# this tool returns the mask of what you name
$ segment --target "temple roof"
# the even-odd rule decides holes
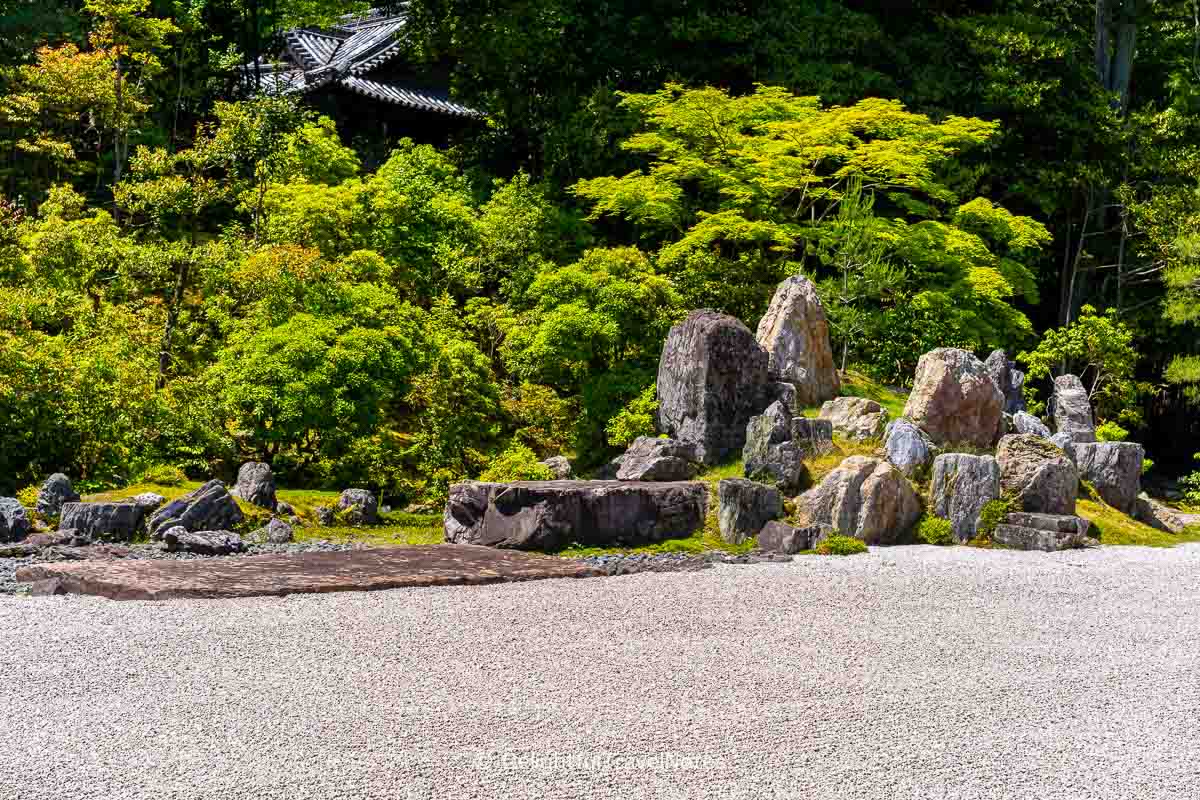
[[[286,47],[282,61],[277,63],[251,63],[242,67],[247,80],[258,83],[268,93],[306,93],[322,87],[337,85],[379,101],[418,110],[463,117],[478,117],[479,112],[452,101],[444,90],[431,87],[409,85],[371,74],[400,54],[402,47],[398,36],[405,23],[404,15],[373,11],[362,14],[344,16],[334,28],[322,30],[301,28],[288,31],[284,37]]]

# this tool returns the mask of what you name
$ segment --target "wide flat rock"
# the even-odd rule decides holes
[[[184,598],[225,598],[372,590],[408,587],[487,584],[553,578],[599,577],[600,571],[566,559],[477,546],[444,544],[440,545],[198,559],[194,560],[141,560],[53,562],[24,567],[16,572],[19,583],[57,582],[59,593],[98,595],[116,600],[158,600]]]

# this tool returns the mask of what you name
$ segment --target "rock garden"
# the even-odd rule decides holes
[[[1129,541],[1162,545],[1198,537],[1194,519],[1151,498],[1140,488],[1145,452],[1136,442],[1098,441],[1087,393],[1075,375],[1058,376],[1046,416],[1029,414],[1021,390],[1025,377],[1001,350],[982,360],[963,350],[940,347],[921,356],[908,395],[835,370],[824,311],[810,281],[800,275],[782,282],[755,332],[734,317],[701,309],[670,329],[658,368],[656,436],[642,436],[593,479],[575,479],[571,462],[561,455],[543,462],[555,479],[506,483],[473,481],[452,485],[441,519],[424,509],[394,512],[365,489],[324,492],[280,490],[267,463],[245,462],[230,485],[218,480],[168,487],[152,485],[81,498],[63,474],[50,476],[31,498],[0,498],[0,590],[15,591],[21,578],[46,577],[31,565],[72,560],[175,560],[445,543],[553,554],[580,561],[598,574],[702,569],[716,563],[755,563],[807,553],[854,553],[871,546],[921,543],[1051,551]]]

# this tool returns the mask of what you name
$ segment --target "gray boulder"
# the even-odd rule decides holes
[[[169,528],[181,526],[190,531],[228,530],[234,528],[244,520],[244,515],[222,481],[212,480],[195,490],[159,508],[149,519],[149,528],[152,537],[158,539]]]
[[[723,541],[732,544],[738,544],[758,534],[766,523],[781,516],[783,511],[782,495],[776,488],[745,479],[722,479],[718,485],[719,506],[718,511],[719,526]]]
[[[746,443],[743,450],[744,474],[746,478],[773,484],[787,490],[793,490],[798,487],[802,468],[802,458],[799,447],[791,439],[791,423],[788,410],[780,401],[776,401],[761,415],[752,418],[747,426]]]
[[[1050,552],[1087,546],[1097,543],[1088,537],[1090,522],[1077,516],[1034,513],[1012,513],[1007,516],[1004,522],[997,525],[992,534],[993,542],[1015,549],[1024,550],[1037,550]]]
[[[822,524],[841,534],[859,538],[868,544],[891,544],[911,530],[921,513],[921,503],[912,487],[900,471],[886,461],[864,456],[851,456],[824,478],[820,484],[797,498],[798,515],[808,524]]]
[[[67,502],[62,507],[59,519],[59,531],[74,530],[95,540],[121,542],[133,540],[142,530],[146,512],[145,508],[135,503],[125,502]]]
[[[767,521],[758,535],[757,542],[758,549],[770,553],[794,554],[812,548],[816,539],[820,537],[822,532],[820,526],[796,526],[775,520]]]
[[[1036,417],[1024,411],[1019,411],[1013,415],[1013,422],[1012,426],[1015,433],[1035,435],[1045,439],[1051,439],[1051,433],[1049,428]]]
[[[807,417],[793,417],[790,424],[791,436],[791,441],[797,445],[801,458],[806,460],[832,452],[834,448],[833,435],[834,427],[831,420]]]
[[[448,543],[473,544],[504,548],[553,551],[573,543],[590,546],[635,545],[689,536],[704,525],[708,499],[707,486],[700,482],[538,481],[507,483],[466,482],[451,486],[444,514],[445,539]]]
[[[337,507],[346,522],[351,525],[372,525],[378,523],[379,504],[374,494],[364,489],[347,489],[342,492],[339,498]]]
[[[54,473],[43,483],[38,492],[35,509],[40,516],[45,519],[57,518],[61,512],[62,505],[67,502],[80,502],[80,496],[74,491],[70,479],[62,473]]]
[[[173,552],[188,552],[203,555],[227,555],[240,552],[245,548],[239,535],[229,531],[191,531],[180,525],[167,528],[162,534],[162,539],[167,550]]]
[[[1095,442],[1095,426],[1088,394],[1079,378],[1074,375],[1067,374],[1056,377],[1054,381],[1054,391],[1052,402],[1056,433],[1067,433],[1074,442],[1081,443]]]
[[[992,352],[984,362],[986,368],[1004,397],[1005,404],[1004,411],[1012,415],[1025,411],[1026,406],[1022,390],[1026,375],[1016,367],[1016,363],[1008,359],[1007,354],[999,349]]]
[[[248,540],[255,543],[284,544],[292,542],[294,537],[294,532],[292,526],[277,517],[273,517],[267,525],[252,532],[247,536]]]
[[[934,450],[930,441],[923,431],[909,420],[901,418],[889,424],[885,432],[884,441],[884,450],[888,461],[894,465],[903,473],[910,478],[919,473],[929,465],[934,455]]]
[[[918,363],[913,388],[906,403],[903,416],[925,431],[934,445],[967,444],[982,448],[991,448],[1001,433],[1005,403],[1003,395],[983,363],[970,353],[956,348],[938,348],[922,355]]]
[[[834,431],[848,438],[858,441],[882,438],[887,425],[888,413],[876,402],[867,398],[855,397],[839,397],[823,403],[820,412],[820,418],[831,422]]]
[[[31,524],[25,509],[16,498],[0,497],[0,542],[15,542],[23,540],[28,534],[31,528]]]
[[[322,505],[314,508],[313,512],[318,525],[326,527],[333,526],[336,521],[336,510],[334,507]]]
[[[996,459],[991,456],[979,456],[957,453],[939,455],[934,459],[931,492],[932,511],[936,516],[949,520],[956,538],[962,543],[976,537],[980,513],[984,505],[1000,497],[1000,469]]]
[[[1074,447],[1075,459],[1080,479],[1091,482],[1103,500],[1109,505],[1125,513],[1132,513],[1137,497],[1141,490],[1140,481],[1145,452],[1142,445],[1130,442],[1094,442],[1090,443],[1076,443]]]
[[[1076,459],[1075,454],[1075,442],[1069,433],[1057,433],[1050,437],[1050,441],[1061,450],[1074,463]]]
[[[570,479],[573,474],[571,463],[566,457],[560,455],[548,458],[540,462],[549,469],[554,479],[559,480],[563,480]]]
[[[794,384],[783,382],[770,383],[767,390],[769,398],[772,402],[777,401],[783,404],[786,409],[791,413],[795,413],[799,408],[796,388]]]
[[[1183,517],[1173,509],[1150,498],[1146,493],[1142,492],[1138,496],[1135,503],[1133,516],[1143,523],[1162,531],[1177,535],[1183,533],[1187,526]]]
[[[1049,441],[1032,434],[1012,434],[1001,438],[996,456],[1001,472],[1001,490],[1015,497],[1021,511],[1055,515],[1074,515],[1078,490],[1079,477],[1075,466],[1062,450]]]
[[[166,498],[160,494],[152,492],[146,492],[131,497],[123,501],[125,503],[136,505],[146,514],[160,507],[166,502]]]
[[[253,505],[270,510],[275,510],[277,504],[276,495],[276,487],[271,466],[262,462],[248,462],[241,465],[235,485],[231,491],[232,494]]]
[[[694,444],[674,439],[643,436],[635,439],[622,458],[616,476],[617,480],[640,481],[678,481],[693,479],[699,470],[697,449]]]
[[[767,369],[768,355],[745,325],[733,317],[709,310],[693,311],[683,322],[671,328],[662,353],[657,378],[658,422],[660,433],[696,445],[698,460],[705,464],[718,464],[743,450],[749,418],[761,413],[766,404],[769,384]]]
[[[769,355],[768,367],[772,378],[795,386],[795,399],[788,407],[794,411],[799,407],[812,406],[836,397],[840,388],[840,381],[833,357],[825,311],[813,283],[805,277],[797,275],[787,278],[778,286],[766,313],[757,326],[756,339]]]

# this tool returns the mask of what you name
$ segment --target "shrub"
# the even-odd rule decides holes
[[[138,482],[153,484],[161,486],[178,486],[183,484],[187,479],[186,475],[182,469],[175,465],[157,464],[149,467],[143,471],[139,477]]]
[[[656,395],[656,384],[651,384],[605,425],[608,443],[615,447],[626,447],[640,436],[653,436],[655,432],[654,417],[658,407]]]
[[[550,480],[554,477],[549,468],[539,462],[535,453],[528,446],[513,442],[480,476],[480,480],[490,482],[506,482],[522,480]]]
[[[931,545],[952,545],[957,542],[950,521],[936,516],[926,515],[921,519],[917,529],[917,536],[918,540]]]
[[[35,508],[40,487],[36,485],[30,485],[23,488],[17,492],[16,498],[24,508],[31,510]]]
[[[860,539],[839,534],[833,534],[819,543],[816,549],[817,554],[828,555],[846,556],[868,552],[867,545]]]
[[[1129,431],[1114,421],[1109,420],[1103,423],[1096,428],[1095,433],[1097,441],[1106,442],[1110,441],[1117,442],[1123,441],[1129,436]]]
[[[981,510],[977,526],[976,536],[969,544],[976,546],[990,546],[992,535],[997,525],[1001,523],[1011,510],[1012,501],[1008,498],[1002,498],[987,502]]]
[[[1185,499],[1189,504],[1200,505],[1200,469],[1196,470],[1180,479],[1180,483],[1185,487]],[[1200,453],[1196,453],[1194,457],[1197,462],[1200,462]]]

